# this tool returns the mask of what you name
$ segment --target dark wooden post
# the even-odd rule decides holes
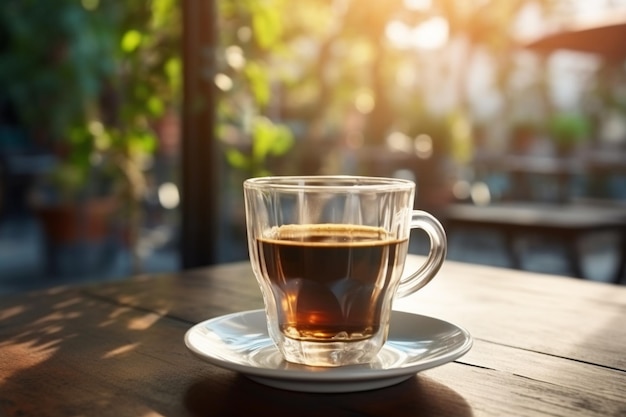
[[[183,44],[184,84],[182,158],[182,181],[181,185],[182,203],[181,257],[183,269],[192,268],[217,263],[219,230],[220,202],[219,178],[220,174],[217,141],[215,137],[215,122],[216,93],[214,84],[215,64],[215,52],[218,41],[216,0],[185,0],[181,2],[183,10]]]

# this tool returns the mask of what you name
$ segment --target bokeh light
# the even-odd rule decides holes
[[[426,134],[420,134],[415,138],[414,143],[415,154],[422,159],[427,159],[432,157],[434,151],[433,146],[433,141],[432,137]]]
[[[228,91],[232,89],[233,85],[233,81],[228,75],[221,73],[220,73],[215,76],[214,80],[215,84],[220,90],[224,91]]]
[[[177,208],[180,202],[180,198],[179,191],[177,185],[171,182],[167,182],[160,185],[158,189],[158,195],[159,201],[162,206],[167,209],[172,209]]]

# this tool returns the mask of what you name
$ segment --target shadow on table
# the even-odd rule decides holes
[[[254,382],[243,376],[237,375],[230,384],[224,380],[224,389],[215,390],[215,383],[211,380],[201,380],[188,388],[185,398],[185,407],[193,417],[210,416],[228,416],[257,415],[260,411],[264,415],[331,416],[383,415],[388,416],[447,416],[468,417],[473,415],[472,409],[463,397],[451,389],[427,377],[417,376],[392,387],[363,392],[336,394],[314,394],[295,392],[272,388]]]

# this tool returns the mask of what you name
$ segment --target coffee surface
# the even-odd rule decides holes
[[[279,327],[287,337],[300,340],[331,341],[356,341],[366,339],[379,330],[381,309],[385,301],[390,302],[391,295],[388,291],[389,283],[395,283],[404,263],[408,239],[399,240],[390,237],[383,229],[364,226],[326,225],[289,225],[273,229],[269,237],[257,239],[257,249],[263,275],[271,283],[279,312]]]

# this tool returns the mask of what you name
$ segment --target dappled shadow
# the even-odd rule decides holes
[[[181,273],[159,275],[157,279],[152,275],[138,276],[109,284],[100,284],[94,287],[85,287],[83,293],[96,298],[110,300],[119,304],[157,312],[192,323],[196,323],[219,315],[263,307],[262,296],[249,264],[225,264],[206,269],[187,270]]]
[[[188,324],[152,312],[139,310],[83,296],[78,290],[58,288],[53,290],[23,295],[16,299],[4,298],[0,307],[0,415],[38,416],[53,415],[123,415],[131,411],[133,415],[183,415],[180,387],[172,375],[184,376],[193,375],[197,364],[189,355],[182,341]]]
[[[173,277],[164,277],[156,281],[141,277],[121,283],[76,289],[60,288],[3,299],[0,304],[0,415],[40,416],[51,415],[137,415],[192,416],[219,415],[334,415],[437,416],[441,415],[472,416],[472,410],[464,398],[449,388],[424,376],[416,377],[392,387],[366,392],[339,394],[309,394],[279,390],[261,385],[235,373],[201,362],[190,353],[183,343],[184,334],[195,321],[217,314],[223,310],[260,303],[258,291],[253,280],[243,288],[233,285],[233,279],[247,269],[224,267],[211,274],[187,274],[184,286]]]
[[[186,410],[194,417],[213,416],[225,416],[268,415],[281,416],[285,415],[302,416],[346,416],[369,415],[402,416],[445,416],[468,417],[473,415],[472,409],[463,397],[451,389],[425,376],[417,376],[392,387],[364,392],[333,394],[315,394],[295,392],[277,389],[258,384],[241,375],[238,375],[231,380],[223,380],[218,386],[214,378],[200,380],[188,388],[185,399]]]

